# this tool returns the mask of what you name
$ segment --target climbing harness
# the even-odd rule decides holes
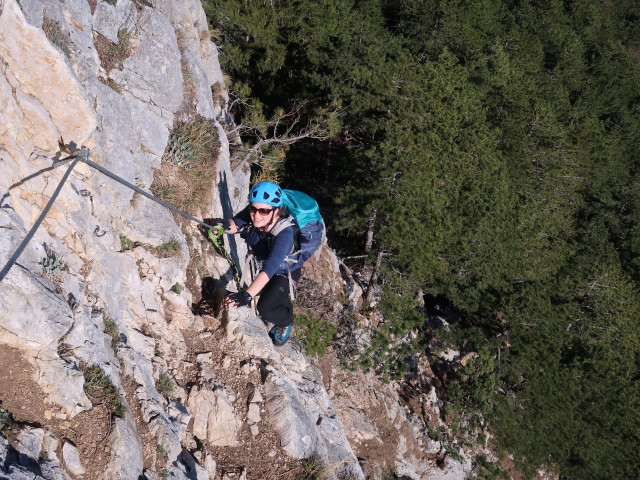
[[[211,228],[208,232],[208,239],[212,242],[217,253],[224,257],[228,261],[233,272],[233,278],[236,284],[237,289],[239,292],[241,288],[240,286],[241,280],[239,275],[239,271],[235,263],[227,252],[222,244],[221,240],[224,229],[221,225],[217,225]]]
[[[83,146],[77,154],[73,154],[62,159],[53,162],[53,169],[70,161],[72,161],[42,212],[23,240],[10,258],[0,272],[0,283],[20,256],[46,216],[72,171],[79,161],[81,161],[118,182],[151,200],[177,213],[182,216],[199,224],[211,230],[217,228],[203,222],[165,202],[116,175],[103,167],[95,163],[89,159],[90,150]],[[234,280],[237,273],[237,268],[232,264],[235,273]]]

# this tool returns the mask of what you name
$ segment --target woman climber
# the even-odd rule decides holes
[[[258,183],[251,188],[249,195],[249,205],[230,220],[224,233],[231,234],[240,233],[261,265],[260,271],[249,287],[236,293],[229,293],[225,300],[226,304],[234,308],[250,305],[254,296],[261,294],[256,308],[263,321],[274,324],[268,334],[276,346],[283,345],[290,336],[294,319],[293,306],[289,297],[290,284],[300,280],[302,264],[320,244],[320,235],[316,233],[314,239],[315,245],[310,253],[306,251],[292,259],[299,230],[298,226],[293,218],[284,207],[285,192],[275,183],[268,181]],[[322,221],[319,222],[321,232]]]

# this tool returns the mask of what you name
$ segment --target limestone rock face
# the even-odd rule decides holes
[[[134,2],[124,1],[113,4],[108,2],[97,3],[93,17],[93,27],[96,32],[102,35],[115,44],[119,43],[118,31],[124,29],[128,31],[132,30],[135,26],[136,13]]]
[[[93,405],[85,393],[82,369],[97,364],[117,390],[125,409],[124,418],[114,419],[107,441],[109,457],[101,473],[102,478],[139,478],[143,473],[144,455],[159,457],[148,474],[155,477],[162,468],[205,472],[182,453],[190,417],[186,396],[177,389],[170,400],[158,392],[159,374],[177,369],[187,353],[182,330],[194,324],[189,292],[177,295],[170,291],[174,285],[185,285],[189,255],[184,233],[167,210],[150,201],[134,199],[134,192],[83,164],[77,164],[44,221],[0,285],[0,343],[19,349],[34,371],[46,405],[67,421]],[[60,139],[73,148],[86,144],[91,150],[91,159],[132,183],[149,191],[178,111],[185,101],[183,64],[196,73],[189,80],[198,93],[197,106],[185,106],[213,121],[222,114],[223,104],[214,105],[210,86],[222,80],[215,47],[206,34],[208,27],[200,3],[153,2],[103,1],[4,0],[0,2],[0,164],[0,264],[6,264],[61,180],[66,167],[51,169],[54,159],[67,155],[60,151]],[[9,478],[67,478],[64,470],[76,476],[89,466],[80,444],[78,463],[72,448],[66,443],[64,459],[52,459],[53,470],[33,452],[13,452],[3,441],[0,464]],[[121,66],[105,67],[103,56],[110,43],[122,49]],[[161,258],[151,248],[171,241],[180,245],[175,256]],[[36,477],[19,463],[22,454],[41,466]],[[124,237],[147,247],[126,251],[121,246]],[[221,260],[210,265],[224,272],[227,268]],[[125,384],[136,382],[126,400]],[[233,177],[226,152],[226,165],[228,177]],[[143,424],[134,423],[132,406]],[[168,361],[160,355],[171,351]]]
[[[16,91],[16,100],[26,106],[22,111],[25,116],[14,133],[15,137],[20,130],[34,146],[46,150],[55,150],[56,137],[51,138],[36,129],[39,125],[44,125],[47,131],[63,137],[72,138],[80,144],[85,142],[96,127],[96,119],[89,102],[82,88],[65,59],[64,53],[48,42],[44,32],[28,23],[17,2],[8,0],[3,2],[2,11],[0,15],[0,54],[12,75],[7,79]],[[5,126],[12,124],[3,122]]]
[[[242,349],[241,353],[250,358],[258,358],[269,363],[264,369],[265,382],[265,405],[269,422],[275,426],[278,432],[282,448],[293,458],[316,458],[323,464],[331,467],[327,478],[364,478],[364,473],[347,439],[340,419],[334,410],[320,378],[319,372],[305,356],[290,342],[279,348],[274,347],[266,333],[266,329],[262,321],[248,309],[243,308],[228,312],[227,340]],[[248,412],[255,416],[255,403],[250,401]],[[263,396],[254,394],[249,398],[258,402]],[[251,421],[256,424],[259,420],[257,414]]]
[[[56,442],[41,429],[27,427],[18,435],[17,449],[9,445],[5,438],[0,435],[0,458],[4,461],[0,463],[0,478],[12,480],[70,480],[71,477],[64,472],[56,455]]]
[[[333,467],[330,476],[337,478],[364,478],[364,474],[347,440],[339,418],[334,411],[326,393],[319,380],[313,377],[311,372],[307,371],[305,376],[293,377],[273,368],[267,386],[267,409],[281,436],[282,446],[289,455],[295,458],[318,458],[322,463]]]
[[[124,63],[122,70],[113,69],[109,76],[132,96],[148,104],[157,106],[169,112],[175,112],[181,104],[183,95],[181,70],[174,67],[180,64],[180,52],[178,48],[175,32],[169,20],[153,8],[143,6],[134,26],[138,41],[134,52]]]
[[[7,339],[6,343],[25,344],[32,346],[44,346],[57,341],[68,331],[72,324],[71,310],[65,301],[53,291],[50,285],[33,276],[30,271],[21,270],[18,266],[11,274],[0,293],[0,301],[7,306],[12,306],[5,313],[0,324],[3,330],[3,339]],[[44,310],[38,307],[44,304]]]
[[[36,355],[31,356],[36,367],[35,378],[51,402],[60,406],[68,415],[73,416],[83,411],[90,409],[91,404],[84,391],[84,377],[75,366],[64,361],[55,353],[50,348],[40,350]]]

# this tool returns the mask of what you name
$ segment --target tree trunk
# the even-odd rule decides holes
[[[369,217],[367,234],[366,238],[365,249],[365,253],[367,257],[372,252],[375,229],[375,222],[377,215],[377,209],[373,209]],[[373,272],[372,268],[368,260],[366,260],[362,271],[363,278],[370,278]]]
[[[373,243],[374,232],[375,222],[377,214],[377,210],[373,209],[370,215],[368,225],[367,235],[365,247],[365,252],[368,253],[371,251]]]
[[[375,288],[379,275],[380,268],[383,255],[383,247],[381,244],[376,258],[375,265],[369,279],[367,290],[365,296],[365,304],[368,308],[372,305]]]

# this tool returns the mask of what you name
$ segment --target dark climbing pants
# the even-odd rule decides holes
[[[287,326],[293,323],[294,318],[293,313],[293,306],[289,297],[289,280],[287,276],[281,275],[274,275],[267,284],[262,291],[257,305],[258,313],[263,320],[278,326]],[[292,279],[297,282],[301,275],[301,268],[291,272]]]

